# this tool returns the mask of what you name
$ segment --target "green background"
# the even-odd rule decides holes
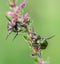
[[[49,37],[53,35],[55,35],[55,37],[49,40],[48,41],[49,44],[46,50],[44,50],[42,55],[43,55],[44,60],[47,60],[45,59],[49,58],[50,64],[60,64],[60,0],[28,0],[29,3],[27,7],[24,9],[25,11],[24,13],[28,12],[29,13],[31,17],[34,22],[33,22],[32,26],[34,26],[36,32],[41,35],[41,36],[45,38]],[[22,34],[18,35],[16,39],[13,41],[12,40],[15,35],[15,33],[11,34],[7,40],[5,39],[7,34],[8,33],[7,28],[8,21],[5,17],[6,12],[10,11],[9,6],[9,0],[0,0],[0,64],[34,64],[34,62],[31,56],[32,52],[33,51],[29,48],[28,43],[29,42],[27,42],[23,39]],[[18,5],[22,2],[24,1],[22,0],[18,0]]]

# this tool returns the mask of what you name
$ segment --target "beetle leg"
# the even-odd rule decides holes
[[[17,34],[14,36],[13,40],[15,40],[16,36],[17,38],[18,33],[17,31]]]
[[[38,55],[39,58],[42,58],[41,51],[41,50],[40,48]]]
[[[13,31],[10,31],[7,36],[6,39],[7,40],[9,36],[12,32]]]
[[[56,35],[54,35],[48,38],[45,39],[48,40],[54,37]]]

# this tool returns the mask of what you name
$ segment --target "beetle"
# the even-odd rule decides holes
[[[6,18],[7,18],[9,22],[7,28],[9,32],[6,38],[7,39],[9,35],[13,32],[17,33],[16,34],[13,40],[15,39],[19,32],[25,32],[29,31],[28,26],[29,26],[29,22],[26,23],[17,21],[14,26],[10,19],[6,16]]]
[[[41,50],[45,50],[46,49],[48,45],[48,41],[46,41],[54,37],[54,35],[48,38],[42,38],[42,37],[38,35],[36,39],[34,40],[33,38],[32,46],[34,51],[34,55],[33,53],[32,56],[39,55],[37,56],[41,56]]]
[[[47,48],[48,45],[48,41],[46,41],[54,37],[54,35],[48,38],[42,38],[41,36],[36,34],[36,32],[34,31],[34,29],[32,30],[32,32],[30,32],[30,34],[28,34],[28,37],[24,37],[29,42],[29,44],[33,50],[34,53],[32,54],[32,56],[35,56],[38,55],[39,57],[41,57],[41,50],[43,50]],[[29,37],[29,38],[28,38]]]

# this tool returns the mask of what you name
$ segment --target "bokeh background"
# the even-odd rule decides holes
[[[28,5],[24,10],[25,10],[24,13],[28,12],[29,13],[31,17],[34,22],[33,22],[32,26],[34,26],[36,32],[41,35],[41,36],[45,38],[49,37],[53,35],[55,35],[55,37],[49,40],[48,41],[49,44],[46,50],[44,50],[42,55],[43,55],[44,60],[47,60],[45,59],[49,58],[50,64],[60,64],[60,0],[28,0],[29,4]],[[7,28],[8,21],[5,16],[6,12],[10,11],[9,4],[9,0],[0,0],[0,64],[34,64],[34,60],[32,59],[31,54],[33,53],[31,49],[29,47],[28,42],[26,42],[23,38],[21,34],[17,36],[17,37],[13,42],[12,40],[15,35],[15,33],[12,33],[7,40],[5,39],[7,34],[8,33]],[[17,3],[18,5],[25,0],[18,0]]]

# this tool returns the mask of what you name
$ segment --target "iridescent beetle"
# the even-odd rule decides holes
[[[24,23],[25,22],[21,22],[17,21],[15,25],[13,25],[10,19],[6,16],[6,17],[9,21],[7,28],[8,28],[9,33],[6,38],[7,39],[9,35],[13,32],[17,33],[16,34],[14,38],[15,39],[19,32],[27,32],[28,30],[29,22],[31,21]]]
[[[33,56],[37,55],[40,56],[41,54],[41,50],[43,50],[47,48],[48,44],[47,40],[52,38],[53,37],[55,36],[52,36],[48,38],[43,38],[40,36],[38,34],[36,39],[34,37],[33,39],[32,46],[34,50],[34,54],[31,55]],[[35,41],[33,40],[35,39]],[[35,36],[35,35],[34,34],[34,36]]]
[[[41,50],[47,49],[45,48],[49,45],[48,44],[47,40],[52,38],[53,37],[55,36],[52,36],[48,38],[46,38],[46,39],[41,37],[41,36],[36,34],[34,31],[34,29],[32,33],[30,33],[30,35],[28,33],[29,38],[30,37],[29,40],[27,36],[27,39],[24,35],[24,38],[28,40],[30,43],[29,43],[34,52],[35,53],[31,55],[34,56],[38,55],[40,58],[41,54]]]

